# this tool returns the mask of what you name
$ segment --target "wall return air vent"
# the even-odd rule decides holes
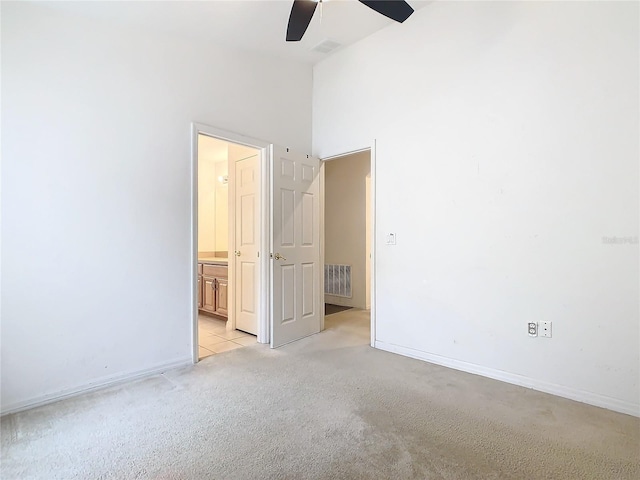
[[[352,298],[351,277],[351,266],[347,265],[325,264],[324,268],[325,284],[325,294],[349,298]]]

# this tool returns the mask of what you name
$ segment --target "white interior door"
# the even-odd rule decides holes
[[[234,162],[235,174],[235,248],[233,257],[235,262],[235,315],[236,329],[257,335],[257,315],[259,300],[260,259],[258,258],[260,239],[260,168],[258,154],[254,156]]]
[[[322,307],[321,300],[321,277],[319,224],[319,159],[296,153],[282,147],[271,145],[271,200],[272,204],[271,241],[272,251],[271,266],[271,347],[274,348],[319,332]]]

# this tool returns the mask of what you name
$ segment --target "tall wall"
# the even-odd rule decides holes
[[[638,270],[639,88],[638,4],[634,2],[434,2],[401,25],[391,26],[329,57],[314,68],[313,132],[314,154],[325,157],[369,146],[376,138],[376,346],[382,348],[633,414],[640,415]],[[553,338],[530,338],[526,326],[531,321],[553,321]],[[397,233],[397,246],[383,245],[386,233]]]
[[[325,264],[351,265],[352,298],[348,298],[330,295],[325,295],[325,302],[334,304],[367,309],[367,270],[366,266],[368,253],[367,248],[367,202],[366,179],[370,172],[370,152],[366,151],[325,162]]]
[[[309,66],[159,34],[147,34],[56,12],[45,6],[3,1],[1,16],[2,72],[2,325],[2,408],[4,412],[106,382],[191,361],[190,311],[190,286],[191,122],[198,122],[305,151],[310,151],[312,70]]]

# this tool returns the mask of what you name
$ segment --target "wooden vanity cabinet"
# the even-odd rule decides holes
[[[209,277],[203,275],[202,280],[202,303],[201,310],[207,311],[211,313],[215,313],[215,278]]]
[[[199,264],[198,268],[199,272],[198,278],[199,282],[199,309],[223,317],[228,317],[228,267],[224,265],[219,265]]]
[[[228,317],[228,278],[216,278],[215,303],[215,309],[214,313],[221,316]]]

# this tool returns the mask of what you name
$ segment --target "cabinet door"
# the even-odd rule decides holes
[[[215,313],[215,304],[216,298],[215,283],[215,279],[212,277],[203,276],[202,279],[203,284],[202,295],[202,309],[210,312]]]
[[[215,314],[226,317],[228,316],[228,278],[215,278],[216,286],[215,309]]]
[[[197,282],[197,305],[200,310],[203,306],[203,286],[202,275],[198,275]]]

